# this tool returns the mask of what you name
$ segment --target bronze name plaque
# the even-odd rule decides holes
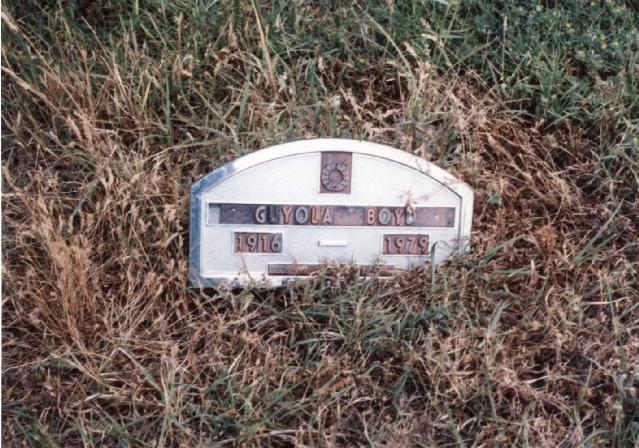
[[[405,207],[320,205],[229,204],[209,204],[210,214],[219,206],[219,224],[281,225],[341,226],[384,226],[407,227],[437,227],[450,228],[455,226],[455,207],[423,207],[409,208]]]

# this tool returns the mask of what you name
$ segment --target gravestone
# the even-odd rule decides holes
[[[454,254],[468,249],[474,195],[468,186],[437,166],[409,153],[374,143],[340,139],[314,139],[278,145],[249,154],[220,167],[195,183],[191,191],[190,280],[193,286],[211,286],[223,283],[241,287],[253,281],[278,286],[295,278],[309,275],[327,261],[356,264],[364,275],[386,275],[431,263],[438,264]]]

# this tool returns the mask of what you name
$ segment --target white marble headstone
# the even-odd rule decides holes
[[[338,139],[313,139],[278,145],[246,155],[215,170],[194,184],[191,192],[190,279],[193,286],[208,286],[227,283],[233,286],[243,286],[253,281],[278,286],[295,278],[309,275],[327,261],[359,265],[364,275],[385,275],[430,263],[438,264],[455,253],[467,250],[472,221],[473,193],[467,185],[435,165],[409,153],[382,145],[361,141]]]

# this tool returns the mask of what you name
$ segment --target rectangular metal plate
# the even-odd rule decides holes
[[[239,232],[234,232],[234,249],[235,253],[282,253],[282,234],[280,233]]]
[[[320,193],[334,193],[351,194],[352,152],[322,152],[321,161],[320,188]]]
[[[383,234],[383,255],[428,255],[429,241],[429,235],[425,234]]]
[[[268,264],[268,274],[275,276],[308,276],[320,270],[323,266],[320,264],[307,264],[285,263],[279,264]],[[381,266],[377,265],[356,265],[356,267],[361,274],[367,276],[376,275],[384,277],[393,275],[399,272],[394,266],[388,265]]]
[[[209,204],[210,210],[220,208],[219,224],[281,225],[340,226],[365,226],[426,227],[454,227],[455,221],[455,207],[425,207],[409,208],[405,207],[321,205],[288,205],[266,204]]]

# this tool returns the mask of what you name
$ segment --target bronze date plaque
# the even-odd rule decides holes
[[[425,234],[383,234],[383,255],[428,255],[429,251],[429,235]]]
[[[247,232],[234,232],[234,251],[237,253],[282,253],[282,233],[269,233]]]

